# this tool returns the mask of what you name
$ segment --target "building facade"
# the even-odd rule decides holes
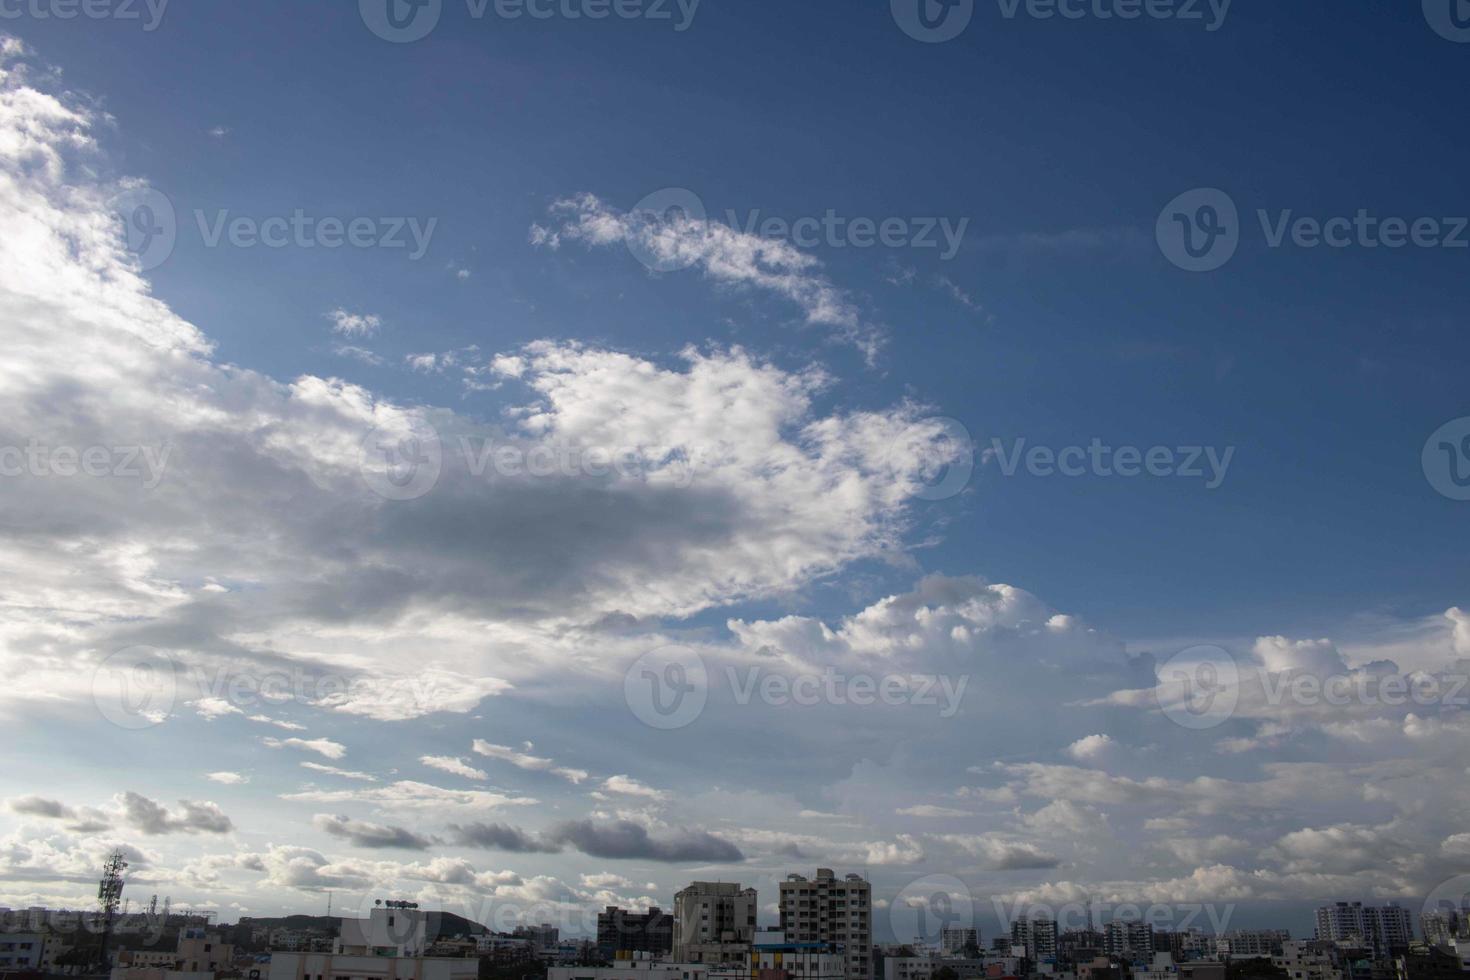
[[[1058,935],[1056,921],[1046,917],[1019,916],[1011,924],[1011,946],[1025,949],[1025,956],[1034,963],[1053,962],[1057,957]]]
[[[428,915],[411,902],[386,902],[372,909],[368,919],[343,919],[331,953],[288,951],[272,951],[268,980],[478,980],[479,960],[473,957],[432,957],[424,955],[428,945]]]
[[[639,913],[610,906],[598,914],[597,929],[597,943],[600,954],[606,959],[618,958],[618,954],[641,952],[656,954],[669,954],[673,947],[673,918],[655,905],[646,912]]]
[[[1152,924],[1136,920],[1113,919],[1106,924],[1103,931],[1104,943],[1104,950],[1108,956],[1129,962],[1151,963],[1154,951]]]
[[[1361,946],[1372,950],[1376,957],[1383,958],[1407,949],[1414,936],[1412,921],[1408,910],[1393,903],[1383,906],[1365,906],[1360,902],[1337,902],[1332,905],[1319,907],[1316,913],[1316,938],[1348,946]]]
[[[730,957],[743,957],[747,952],[756,927],[757,894],[754,888],[744,888],[738,883],[710,882],[693,882],[675,895],[672,929],[672,956],[678,962],[711,962]]]
[[[859,875],[851,873],[839,880],[831,869],[818,868],[814,880],[792,873],[780,886],[780,927],[789,941],[828,943],[840,948],[846,960],[846,980],[872,980],[871,884]]]

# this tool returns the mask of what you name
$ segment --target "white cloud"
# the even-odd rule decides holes
[[[346,755],[346,747],[340,743],[324,738],[313,739],[289,738],[283,740],[270,737],[264,737],[260,740],[266,747],[275,749],[289,748],[316,753],[333,760],[339,760]]]
[[[583,194],[555,202],[550,213],[559,224],[555,229],[532,226],[531,243],[555,248],[568,239],[594,246],[628,245],[649,256],[660,267],[697,268],[713,281],[722,285],[747,286],[775,293],[800,307],[809,323],[830,327],[873,359],[882,343],[881,331],[864,321],[856,303],[819,271],[821,262],[787,242],[740,231],[722,223],[702,220],[686,214],[660,216],[616,211],[592,194]]]
[[[1069,756],[1079,761],[1094,763],[1103,761],[1110,755],[1116,744],[1110,735],[1103,733],[1087,735],[1069,745],[1066,751]]]
[[[626,775],[622,774],[608,777],[602,784],[602,788],[606,791],[619,794],[640,797],[655,800],[665,799],[667,795],[662,791],[646,785]]]
[[[313,762],[301,762],[299,766],[316,772],[364,782],[378,782],[378,777],[366,772],[346,770],[340,768]]]
[[[206,774],[206,778],[214,782],[226,785],[242,785],[249,782],[249,777],[240,773],[229,771],[217,771]]]
[[[448,773],[462,776],[470,779],[483,781],[489,778],[487,773],[470,765],[460,758],[455,757],[427,755],[420,757],[420,762],[427,766]]]
[[[557,765],[552,759],[540,757],[509,747],[488,742],[482,739],[475,739],[472,745],[473,751],[483,756],[507,762],[519,768],[534,771],[546,771],[565,779],[573,783],[580,783],[589,777],[589,773],[584,770]]]
[[[340,307],[328,312],[327,317],[332,323],[333,332],[349,337],[364,337],[373,335],[380,329],[382,322],[379,316],[372,314],[352,313]]]

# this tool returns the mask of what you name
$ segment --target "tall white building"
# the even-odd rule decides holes
[[[846,980],[872,980],[871,884],[860,875],[851,873],[839,880],[831,869],[818,868],[814,880],[792,873],[780,886],[780,926],[789,942],[824,942],[840,946],[846,961]]]
[[[1421,930],[1427,944],[1449,948],[1465,932],[1470,929],[1470,910],[1458,910],[1448,905],[1436,909],[1427,910],[1421,914]]]
[[[1393,950],[1406,948],[1415,936],[1409,911],[1393,903],[1381,907],[1365,906],[1360,902],[1337,902],[1332,905],[1319,907],[1316,913],[1316,938],[1345,945],[1358,945],[1372,949],[1377,956],[1385,957]]]
[[[1104,926],[1104,950],[1108,955],[1132,962],[1152,963],[1153,959],[1153,929],[1151,924],[1136,920],[1113,919]]]
[[[1220,955],[1228,956],[1233,959],[1258,958],[1271,958],[1280,954],[1284,943],[1292,939],[1288,930],[1232,930],[1217,940],[1216,946]]]
[[[1022,915],[1012,921],[1011,930],[1012,947],[1024,947],[1026,957],[1034,963],[1055,960],[1057,953],[1057,923],[1048,917],[1031,917]]]
[[[961,927],[946,927],[941,930],[940,941],[941,952],[947,955],[956,955],[964,952],[967,946],[979,947],[980,935],[977,929]]]
[[[674,905],[672,959],[679,963],[718,962],[747,953],[756,928],[757,894],[754,888],[743,888],[737,883],[695,881],[675,894]]]

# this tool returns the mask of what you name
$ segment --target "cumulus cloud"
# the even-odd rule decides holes
[[[1100,762],[1108,756],[1116,744],[1110,735],[1103,733],[1099,733],[1086,736],[1070,744],[1065,752],[1074,759],[1084,762]]]
[[[145,835],[159,835],[177,833],[203,833],[218,834],[229,833],[234,829],[231,821],[214,802],[179,800],[180,810],[170,810],[157,802],[132,791],[126,791],[116,798],[124,822]]]

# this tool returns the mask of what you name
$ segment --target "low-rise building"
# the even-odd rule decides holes
[[[1290,932],[1283,930],[1232,930],[1217,940],[1215,945],[1220,956],[1232,959],[1271,958],[1281,954],[1284,943],[1291,940]]]
[[[272,951],[268,980],[477,980],[479,964],[476,958],[459,956],[447,957],[427,956],[427,914],[411,903],[389,902],[372,909],[368,919],[344,919],[332,952]]]
[[[0,933],[0,970],[11,971],[35,971],[41,968],[45,939],[40,933]]]

